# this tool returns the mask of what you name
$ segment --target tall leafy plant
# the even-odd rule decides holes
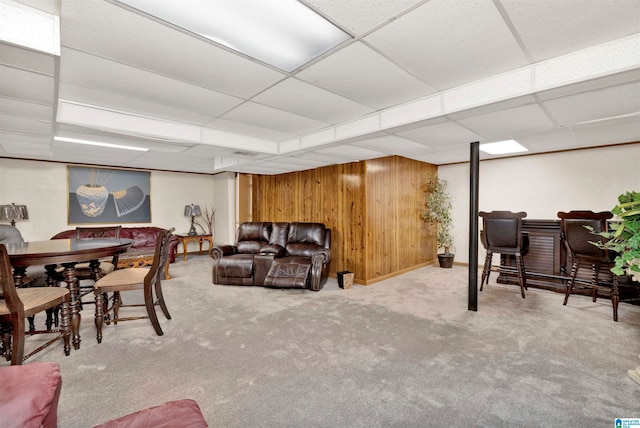
[[[434,227],[436,241],[438,248],[443,248],[446,255],[450,253],[450,249],[453,245],[451,209],[452,209],[452,198],[448,190],[448,181],[439,178],[435,173],[429,180],[428,185],[425,208],[421,214],[422,219]]]
[[[598,234],[608,240],[604,244],[593,242],[596,246],[609,249],[619,253],[615,260],[615,266],[610,270],[617,275],[629,275],[640,276],[640,192],[631,191],[620,195],[618,199],[619,204],[612,209],[612,213],[621,221],[611,223],[611,230],[608,232],[602,232]]]

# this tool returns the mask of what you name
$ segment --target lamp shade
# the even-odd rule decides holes
[[[15,222],[15,220],[27,220],[29,219],[27,207],[26,205],[16,205],[14,202],[10,205],[0,205],[0,221],[8,221]]]
[[[201,214],[200,206],[192,204],[190,205],[185,206],[184,215],[187,216],[200,216]]]

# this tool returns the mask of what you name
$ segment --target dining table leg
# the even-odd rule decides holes
[[[76,275],[76,270],[75,266],[76,262],[70,263],[63,263],[64,270],[63,273],[70,295],[70,302],[69,306],[70,310],[70,318],[72,341],[73,346],[75,350],[79,349],[81,340],[79,332],[81,319],[78,296],[78,281]]]

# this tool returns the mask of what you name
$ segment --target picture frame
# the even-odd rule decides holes
[[[123,169],[76,166],[67,165],[68,225],[77,225],[117,223],[151,223],[151,175],[149,171]]]

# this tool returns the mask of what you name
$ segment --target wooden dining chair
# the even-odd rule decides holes
[[[2,288],[2,296],[0,296],[0,325],[2,325],[2,353],[8,360],[10,355],[11,365],[18,365],[38,352],[53,344],[57,340],[62,338],[64,342],[64,354],[68,356],[70,352],[70,313],[69,308],[70,296],[68,288],[58,287],[46,287],[16,288],[14,282],[8,254],[5,245],[0,243],[0,281]],[[62,307],[60,326],[41,330],[25,331],[25,318],[58,306]],[[54,335],[51,339],[26,355],[24,355],[25,335],[45,334],[50,333]]]
[[[116,270],[99,279],[94,286],[94,292],[96,305],[95,316],[95,323],[97,331],[97,341],[101,344],[103,323],[112,323],[116,324],[120,321],[143,319],[149,318],[157,335],[161,337],[163,333],[156,314],[156,306],[159,306],[167,319],[172,319],[164,300],[161,285],[161,281],[164,274],[164,267],[168,260],[169,244],[174,228],[161,232],[157,239],[153,265],[149,268],[129,268]],[[134,290],[143,290],[144,304],[123,304],[120,293]],[[130,307],[141,307],[146,306],[146,315],[127,317],[120,317],[119,312],[121,308]],[[109,306],[109,299],[104,297],[109,293],[113,293],[111,300],[111,306]]]

